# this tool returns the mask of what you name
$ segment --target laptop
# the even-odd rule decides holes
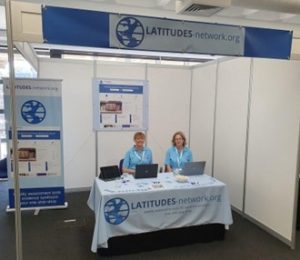
[[[134,178],[138,179],[141,178],[156,178],[158,173],[158,164],[142,164],[140,165],[136,165],[136,169],[134,174]]]
[[[189,162],[185,163],[181,173],[181,175],[189,176],[198,175],[202,175],[204,172],[206,162],[204,161],[198,161],[196,162]]]
[[[120,178],[121,174],[121,173],[118,166],[116,165],[112,166],[110,166],[100,167],[100,173],[99,178],[105,181],[115,180],[116,179]]]

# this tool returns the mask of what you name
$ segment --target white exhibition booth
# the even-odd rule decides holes
[[[188,138],[195,160],[207,160],[206,173],[214,176],[228,185],[232,206],[278,234],[287,242],[291,241],[293,232],[294,202],[296,196],[300,103],[300,88],[298,83],[300,79],[300,62],[261,59],[235,58],[208,63],[191,69],[154,65],[72,61],[52,59],[41,60],[39,77],[44,78],[63,78],[63,99],[65,178],[66,189],[89,188],[95,176],[95,139],[95,134],[92,128],[92,77],[132,79],[145,79],[149,81],[149,130],[147,131],[148,145],[152,149],[155,161],[162,165],[166,149],[170,146],[171,135],[178,130],[184,131]],[[132,143],[133,132],[98,132],[98,166],[117,164]]]
[[[295,245],[295,227],[298,191],[298,157],[300,106],[300,62],[252,58],[228,58],[191,68],[154,65],[117,63],[94,61],[75,61],[55,59],[40,59],[39,64],[39,78],[63,79],[62,88],[64,137],[64,171],[66,190],[89,189],[100,166],[117,164],[132,144],[133,132],[93,132],[92,96],[92,78],[140,79],[149,81],[149,128],[147,132],[147,144],[153,150],[154,160],[162,166],[166,150],[171,144],[171,138],[174,131],[182,130],[187,136],[195,160],[207,160],[206,174],[214,176],[228,185],[232,206],[236,209],[292,247]]]

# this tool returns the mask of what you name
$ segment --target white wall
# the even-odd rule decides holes
[[[215,151],[214,164],[214,176],[224,182],[228,185],[231,204],[240,210],[243,208],[243,195],[244,175],[245,159],[246,137],[248,102],[249,79],[250,73],[250,59],[241,58],[221,62],[219,63],[217,94],[216,117],[215,144],[214,151]]]
[[[124,157],[125,152],[133,145],[133,132],[127,131],[121,132],[98,132],[98,170],[100,166],[114,165],[118,165],[120,160]],[[145,80],[145,71],[146,67],[142,64],[131,64],[115,63],[111,64],[98,62],[97,67],[96,77],[101,78],[129,79],[134,79]]]
[[[203,160],[207,162],[205,173],[211,175],[212,173],[212,155],[214,151],[214,176],[227,184],[229,189],[230,200],[233,206],[241,210],[243,207],[243,193],[246,139],[248,96],[250,68],[250,59],[242,58],[237,59],[227,59],[220,61],[218,69],[216,63],[207,64],[196,68],[193,71],[192,105],[191,122],[191,147],[194,154],[195,160]],[[215,97],[216,101],[215,147],[213,148]],[[217,96],[215,96],[217,88]]]
[[[213,135],[214,113],[215,96],[216,78],[216,70],[217,66],[215,62],[211,64],[205,65],[194,69],[193,72],[192,94],[191,117],[191,147],[193,154],[194,160],[199,161],[206,161],[205,173],[211,176],[212,164],[212,153]]]
[[[63,121],[64,155],[64,166],[65,188],[87,187],[91,186],[92,181],[95,175],[95,154],[94,135],[92,129],[92,94],[91,81],[93,74],[93,67],[91,63],[79,62],[72,62],[50,59],[52,60],[42,60],[40,63],[40,78],[46,78],[63,79],[62,86]]]
[[[149,128],[147,132],[147,144],[151,149],[153,153],[153,160],[161,165],[162,167],[166,150],[170,144],[171,137],[174,132],[178,130],[184,131],[188,138],[189,110],[190,71],[185,69],[179,68],[130,64],[113,64],[109,65],[99,63],[97,67],[97,77],[105,77],[131,79],[147,79],[149,82]],[[125,152],[133,145],[133,132],[100,132],[98,145],[99,149],[99,164],[102,165],[114,164],[118,163],[120,159],[124,157]]]
[[[215,133],[214,160],[214,176],[223,181],[228,185],[231,203],[239,210],[244,210],[245,214],[276,233],[284,241],[291,245],[293,240],[293,217],[295,212],[294,203],[296,196],[295,189],[297,182],[297,160],[300,114],[300,62],[254,59],[252,76],[251,72],[251,60],[246,58],[239,58],[220,62],[218,70],[215,63],[193,69],[192,107],[191,120],[191,144],[196,160],[205,158],[211,167],[211,159],[213,131],[214,101],[215,90],[217,91]],[[246,152],[247,121],[249,98],[249,89],[252,85],[251,97],[248,149]],[[245,205],[243,205],[244,181],[246,181]],[[245,159],[247,152],[246,180],[244,179]],[[217,77],[217,89],[215,80]]]
[[[294,207],[296,171],[299,129],[300,109],[300,62],[257,59],[254,61],[253,82],[249,138],[247,177],[245,211],[250,216],[280,234],[288,240],[292,239],[293,205]]]
[[[139,64],[111,63],[98,62],[95,70],[93,62],[80,62],[50,59],[40,61],[40,78],[54,78],[63,79],[62,85],[64,137],[64,156],[65,188],[77,188],[90,187],[95,176],[96,166],[96,135],[92,128],[92,80],[94,76],[101,78],[144,79],[149,79],[149,115],[148,146],[153,150],[154,161],[163,166],[166,149],[171,145],[171,138],[173,133],[178,130],[184,131],[189,139],[189,124],[191,71],[182,67],[150,66]],[[118,164],[125,153],[133,144],[133,132],[98,132],[98,163],[97,170],[101,166]]]
[[[149,90],[149,129],[148,134],[149,146],[155,151],[154,156],[155,160],[162,165],[164,164],[165,153],[167,149],[171,144],[172,135],[178,130],[183,131],[189,140],[190,89],[191,85],[191,71],[185,69],[177,68],[148,67]]]

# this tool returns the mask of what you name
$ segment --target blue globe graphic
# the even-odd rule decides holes
[[[107,222],[114,225],[118,225],[122,223],[122,222],[126,220],[129,214],[129,207],[128,202],[121,198],[115,198],[106,202],[105,206],[104,207],[104,212],[105,218]]]
[[[122,45],[132,48],[137,46],[140,45],[144,38],[144,29],[142,24],[140,21],[133,17],[125,17],[118,22],[116,29],[116,34],[117,38]]]
[[[29,100],[22,105],[21,110],[21,114],[23,119],[30,124],[37,124],[43,121],[46,115],[46,110],[43,104],[38,101],[34,100]]]

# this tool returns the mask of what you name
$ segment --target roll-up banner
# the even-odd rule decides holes
[[[64,192],[63,158],[62,115],[61,80],[25,79],[15,79],[16,101],[17,140],[18,152],[21,204],[21,208],[39,208],[46,207],[50,208],[61,207],[66,207]],[[14,209],[14,193],[13,182],[14,175],[12,151],[11,114],[10,99],[10,90],[8,84],[8,80],[4,78],[4,98],[6,125],[8,144],[8,168],[9,192],[9,205],[7,210]]]
[[[86,10],[44,6],[42,10],[43,41],[50,44],[59,44],[92,47],[124,49],[150,51],[204,54],[270,58],[289,59],[291,51],[292,37],[292,31],[290,31],[217,24],[204,23],[161,18],[118,14]]]

